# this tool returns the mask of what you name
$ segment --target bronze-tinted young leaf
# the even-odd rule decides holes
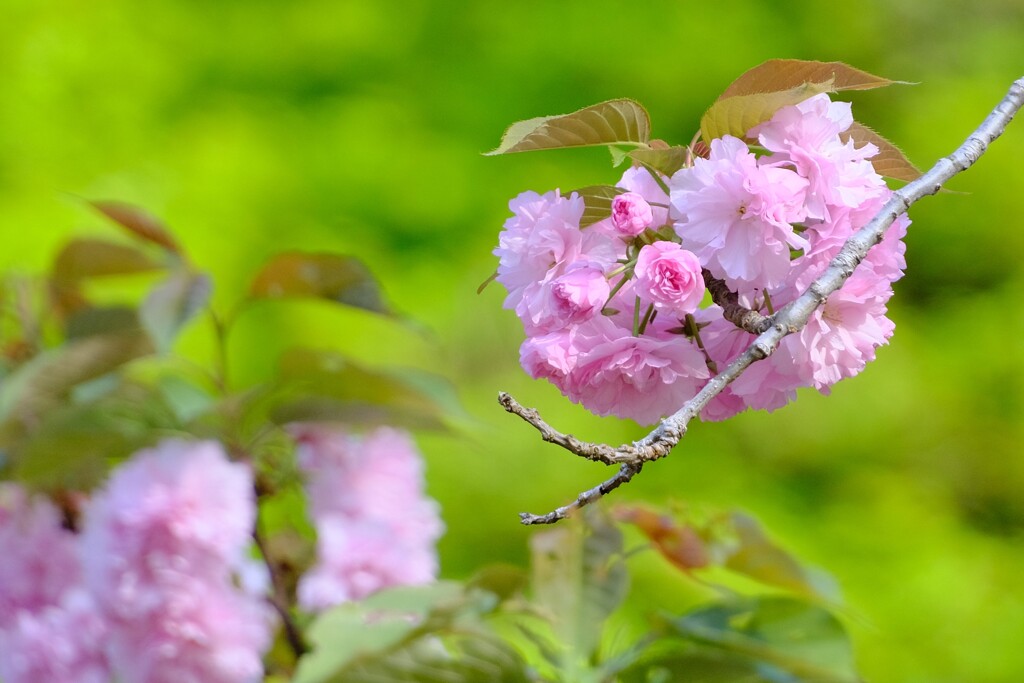
[[[628,586],[628,574],[622,559],[622,535],[616,526],[596,508],[585,508],[586,514],[575,518],[571,522],[534,535],[531,539],[531,583],[536,603],[551,615],[553,630],[561,642],[569,648],[568,658],[587,660],[599,643],[605,620],[618,606],[625,596]]]
[[[152,289],[146,297],[139,311],[139,318],[143,327],[150,335],[159,350],[164,353],[169,350],[179,330],[200,310],[206,305],[212,290],[212,283],[207,275],[181,269],[174,272],[165,280]]]
[[[734,511],[728,518],[737,543],[732,552],[728,554],[724,562],[724,567],[764,583],[799,593],[807,596],[830,600],[838,600],[838,591],[830,577],[819,570],[802,566],[794,556],[767,537],[762,527],[753,517]]]
[[[609,145],[626,145],[635,146],[647,143],[650,135],[650,121],[648,113],[639,103],[628,99],[617,99],[600,103],[569,114],[535,118],[515,123],[507,129],[499,146],[485,155],[492,155],[558,148]]]
[[[670,176],[683,167],[689,155],[689,150],[684,146],[672,146],[667,148],[649,149],[637,149],[630,152],[629,156],[635,161],[649,168],[665,175]]]
[[[707,142],[725,135],[730,135],[741,138],[745,137],[751,128],[770,119],[777,110],[785,106],[796,104],[817,94],[834,91],[834,83],[832,80],[805,83],[785,89],[753,94],[731,96],[716,101],[701,118],[701,131],[703,139]]]
[[[273,257],[257,274],[250,288],[250,295],[256,298],[318,298],[378,313],[388,313],[378,283],[367,267],[358,259],[353,256],[325,253],[286,252]]]
[[[877,172],[884,177],[909,182],[920,177],[921,172],[906,156],[898,147],[872,129],[855,121],[852,126],[845,132],[841,134],[841,138],[844,142],[852,138],[856,146],[860,147],[867,143],[874,144],[879,150],[879,154],[869,159]]]
[[[80,238],[70,242],[58,253],[53,268],[53,278],[63,284],[72,284],[86,278],[151,272],[163,268],[161,264],[155,261],[142,251],[133,246],[91,238]]]
[[[635,525],[663,556],[676,567],[687,573],[694,569],[706,566],[710,561],[702,539],[695,529],[691,526],[677,521],[668,515],[659,514],[652,510],[638,506],[619,506],[615,512],[615,519]]]
[[[180,247],[162,222],[158,219],[142,209],[128,203],[112,201],[95,201],[90,204],[110,219],[141,238],[161,246],[173,253],[181,254]]]
[[[774,674],[752,680],[787,681],[794,683],[857,683],[860,679],[855,670],[851,645],[842,624],[826,610],[797,599],[785,597],[763,597],[746,599],[699,609],[670,622],[674,634],[741,662],[747,661],[755,671]]]
[[[842,62],[826,62],[789,59],[773,59],[765,62],[747,71],[726,88],[716,101],[736,96],[770,93],[788,90],[809,83],[818,83],[831,82],[835,91],[872,89],[905,82],[887,79],[852,67]]]
[[[580,228],[584,228],[611,216],[611,208],[614,197],[627,191],[614,186],[604,185],[595,185],[577,189],[564,195],[569,196],[574,193],[582,198],[584,202],[584,210],[580,222]]]

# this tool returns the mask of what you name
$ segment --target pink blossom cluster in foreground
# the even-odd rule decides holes
[[[655,178],[646,168],[631,167],[621,176],[608,219],[580,228],[585,200],[574,194],[524,192],[509,203],[514,215],[506,221],[494,253],[499,259],[497,279],[509,292],[503,304],[517,313],[527,335],[520,352],[521,364],[532,377],[549,379],[569,398],[599,415],[618,415],[649,425],[678,409],[706,383],[714,369],[726,366],[755,339],[723,318],[719,307],[705,301],[705,272],[724,282],[746,307],[766,313],[793,300],[825,268],[847,238],[874,216],[891,194],[869,160],[879,152],[871,143],[858,147],[841,135],[853,124],[849,103],[832,102],[823,94],[781,110],[747,135],[768,153],[756,156],[745,141],[729,136],[711,141],[710,154],[668,177]],[[903,214],[848,281],[817,310],[803,332],[785,338],[775,355],[753,366],[705,409],[702,419],[722,420],[748,408],[774,410],[794,398],[797,387],[810,386],[824,392],[838,380],[858,374],[893,333],[893,323],[885,316],[893,282],[904,274],[903,241],[909,221]]]
[[[43,497],[31,497],[12,483],[0,487],[0,618],[0,679],[7,683],[104,683],[114,680],[130,683],[231,683],[262,680],[262,655],[270,643],[274,620],[263,598],[235,586],[235,574],[244,564],[255,512],[252,478],[248,466],[229,462],[218,443],[169,441],[153,450],[140,452],[113,473],[107,485],[86,504],[83,531],[79,535],[63,528],[58,510]]]
[[[307,424],[294,426],[292,432],[298,442],[299,464],[305,475],[309,511],[317,531],[318,562],[302,576],[298,588],[299,603],[305,609],[316,611],[347,601],[358,600],[385,587],[428,583],[436,578],[438,563],[435,545],[443,530],[436,502],[425,496],[421,457],[411,437],[405,432],[390,428],[380,428],[363,435],[354,434],[343,428]]]
[[[275,633],[275,616],[267,600],[269,581],[264,565],[248,557],[257,509],[250,466],[229,460],[217,442],[168,441],[151,450],[141,451],[113,472],[106,485],[83,502],[80,533],[63,528],[61,512],[46,498],[29,495],[15,484],[0,484],[0,682],[13,683],[242,683],[263,680],[263,657]],[[295,428],[302,465],[309,476],[310,509],[319,533],[320,561],[299,584],[303,605],[314,610],[365,596],[384,587],[432,581],[438,568],[434,544],[442,529],[435,503],[423,495],[422,463],[409,435],[384,428],[360,439],[338,429],[307,425]]]

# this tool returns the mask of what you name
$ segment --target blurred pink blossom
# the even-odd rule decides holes
[[[361,436],[340,427],[298,423],[290,428],[297,442],[299,463],[305,475],[311,515],[317,530],[318,562],[300,579],[299,602],[306,609],[319,610],[341,602],[359,599],[385,587],[428,583],[436,577],[438,563],[435,545],[443,530],[437,504],[424,493],[422,459],[410,435],[397,429],[380,428]]]
[[[81,579],[81,569],[75,535],[61,526],[61,512],[46,498],[30,495],[18,485],[10,483],[0,483],[0,581],[0,629],[12,625],[21,613],[34,614],[59,603],[66,592],[78,586]]]
[[[104,649],[107,641],[108,627],[101,610],[88,592],[81,588],[72,588],[64,593],[59,603],[31,610],[20,611],[6,629],[0,629],[0,679],[7,683],[109,683],[111,675]],[[127,683],[137,679],[123,678]]]
[[[230,462],[219,444],[212,442],[165,441],[154,449],[139,452],[117,469],[86,510],[82,544],[86,582],[110,622],[107,649],[112,670],[124,683],[154,683],[192,681],[208,683],[242,683],[262,679],[262,653],[270,644],[272,621],[267,603],[235,586],[233,569],[244,564],[255,517],[255,497],[250,469],[244,464]]]

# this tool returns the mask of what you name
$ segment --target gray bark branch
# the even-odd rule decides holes
[[[634,477],[646,462],[667,456],[685,434],[689,423],[705,406],[753,363],[771,355],[784,337],[803,329],[814,311],[834,292],[840,288],[866,256],[870,248],[880,242],[889,226],[913,204],[924,197],[938,193],[948,180],[973,165],[1002,133],[1024,103],[1024,76],[1012,84],[1007,94],[982,123],[953,153],[941,159],[923,175],[894,192],[874,218],[850,237],[822,274],[797,298],[776,312],[774,316],[757,321],[743,320],[749,324],[769,324],[742,354],[711,380],[691,399],[640,440],[616,447],[607,444],[586,442],[554,429],[542,419],[536,410],[524,407],[507,393],[499,393],[499,401],[507,411],[517,415],[539,431],[543,440],[557,445],[579,456],[609,465],[620,465],[619,471],[614,477],[582,493],[571,503],[544,515],[520,513],[522,524],[545,524],[557,522],[577,509],[597,500]]]

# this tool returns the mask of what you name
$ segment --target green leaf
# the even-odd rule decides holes
[[[805,83],[783,90],[754,94],[733,96],[717,100],[707,111],[701,119],[701,131],[703,139],[710,144],[711,140],[727,135],[744,138],[751,128],[770,119],[782,107],[799,103],[817,94],[834,91],[834,81],[826,81]]]
[[[783,597],[761,597],[700,609],[670,622],[672,632],[678,636],[753,665],[763,680],[778,683],[854,683],[859,680],[855,670],[852,649],[843,626],[832,614],[821,608],[796,599]]]
[[[54,279],[61,283],[74,284],[86,278],[151,272],[164,267],[136,247],[92,238],[80,238],[70,242],[58,253],[53,268]]]
[[[731,526],[739,545],[725,558],[724,567],[767,584],[776,586],[808,596],[831,600],[838,600],[838,590],[833,580],[826,574],[817,570],[803,567],[794,556],[770,540],[759,523],[753,517],[735,511],[730,516]]]
[[[65,323],[65,333],[68,340],[74,340],[99,334],[112,333],[128,330],[137,330],[139,326],[139,318],[137,313],[134,309],[124,306],[112,306],[110,307],[91,307],[80,309],[70,314]]]
[[[358,259],[351,256],[326,253],[286,252],[275,256],[258,272],[250,288],[250,296],[260,299],[298,298],[317,298],[383,314],[389,313],[376,280],[367,267]]]
[[[95,201],[90,204],[113,221],[137,236],[148,241],[159,245],[171,252],[177,254],[181,254],[181,249],[163,223],[153,216],[138,207],[123,202],[107,201]]]
[[[610,217],[612,204],[614,197],[625,192],[625,189],[607,185],[596,185],[576,189],[566,195],[576,194],[583,199],[585,208],[580,221],[580,229],[584,228]]]
[[[180,424],[186,425],[196,418],[210,410],[215,404],[214,398],[210,393],[175,374],[167,374],[159,378],[155,387]]]
[[[671,147],[648,149],[636,149],[629,153],[630,159],[666,176],[671,176],[683,166],[690,155],[688,148],[684,146],[671,146]]]
[[[528,583],[528,575],[523,569],[517,566],[508,564],[495,564],[482,567],[467,583],[467,587],[488,591],[498,597],[499,600],[507,600],[521,593],[526,587]]]
[[[902,181],[910,182],[920,177],[921,172],[906,156],[897,146],[870,128],[855,121],[848,130],[840,135],[844,142],[849,139],[853,139],[856,147],[860,147],[867,143],[874,144],[879,150],[879,154],[870,159],[875,171],[884,177]]]
[[[151,290],[140,307],[139,316],[141,324],[153,340],[160,352],[169,351],[178,332],[189,320],[207,304],[212,290],[212,284],[210,278],[204,274],[179,269]]]
[[[153,346],[147,335],[137,328],[108,333],[96,334],[71,341],[61,347],[43,353],[17,368],[0,386],[0,423],[12,420],[28,425],[37,423],[45,413],[59,403],[73,387],[111,372],[128,362],[152,352]]]
[[[527,681],[523,661],[510,647],[487,632],[476,618],[479,603],[457,583],[441,582],[430,586],[403,587],[382,591],[361,602],[342,605],[319,616],[307,633],[314,649],[300,660],[294,683],[340,683],[394,681],[453,683],[471,683],[489,681],[516,683]]]
[[[110,468],[117,462],[156,440],[157,436],[176,426],[173,414],[151,387],[129,382],[108,375],[76,387],[71,398],[55,404],[38,418],[29,431],[0,436],[0,449],[8,446],[11,462],[11,476],[32,488],[53,491],[64,490],[87,491],[102,482]]]
[[[587,508],[585,518],[577,517],[570,523],[536,534],[531,539],[532,587],[536,604],[549,613],[556,636],[570,650],[563,667],[566,680],[575,680],[577,668],[581,662],[589,659],[599,644],[605,621],[623,600],[628,589],[628,573],[622,558],[622,535],[616,526],[594,508]]]
[[[771,93],[787,90],[809,83],[832,82],[835,91],[872,89],[906,82],[887,79],[852,67],[842,62],[825,62],[788,59],[772,59],[745,72],[724,90],[717,100],[736,96]]]
[[[272,419],[279,424],[300,421],[337,421],[355,424],[391,424],[413,428],[445,429],[448,418],[465,412],[458,405],[454,390],[445,379],[416,370],[398,371],[381,371],[366,369],[334,352],[296,348],[285,352],[280,361],[279,379],[292,389],[271,412]]]
[[[648,113],[639,103],[628,99],[617,99],[600,103],[569,114],[535,118],[515,123],[507,129],[499,146],[485,155],[493,155],[569,147],[612,145],[640,146],[647,143],[650,133],[650,121]]]
[[[332,683],[528,683],[534,679],[528,676],[523,660],[512,647],[493,635],[479,632],[453,635],[440,638],[421,638],[376,659],[359,662],[332,679]]]

